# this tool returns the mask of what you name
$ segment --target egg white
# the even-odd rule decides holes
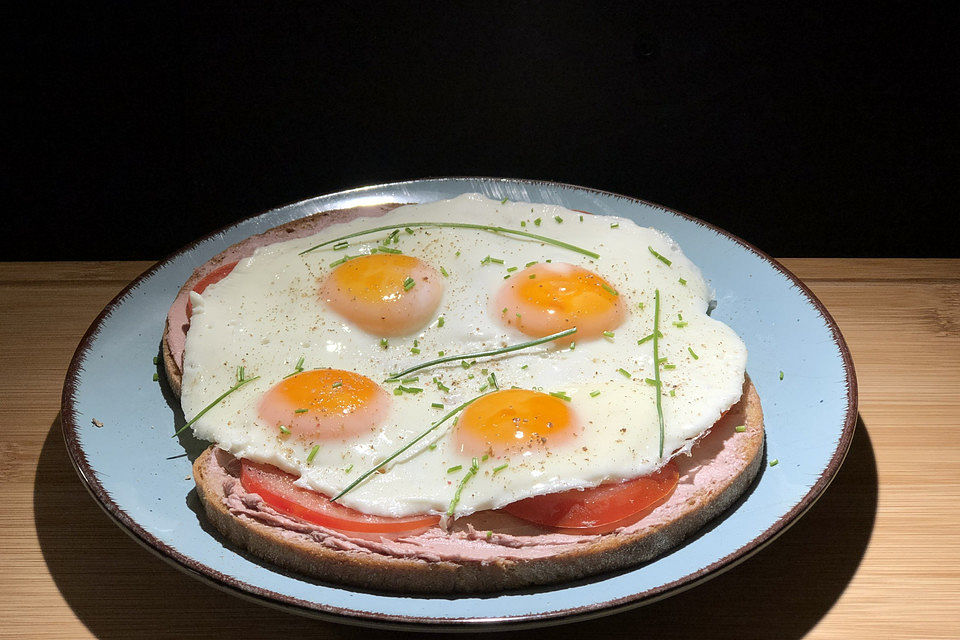
[[[192,417],[236,383],[237,366],[260,378],[235,391],[193,424],[194,433],[239,457],[269,463],[300,476],[299,484],[332,495],[413,439],[457,405],[479,395],[492,371],[500,386],[566,393],[583,429],[575,441],[479,461],[480,471],[465,484],[454,516],[500,507],[526,497],[650,474],[709,428],[741,395],[747,355],[745,345],[732,329],[707,315],[712,293],[700,272],[667,235],[618,217],[585,215],[552,205],[494,201],[473,193],[450,200],[400,207],[381,219],[358,219],[326,228],[320,235],[264,246],[201,295],[192,294],[193,314],[186,340],[181,402],[185,416]],[[629,312],[612,337],[577,342],[575,349],[548,344],[476,362],[466,369],[457,361],[414,373],[421,393],[393,396],[389,417],[377,431],[346,441],[297,440],[262,422],[256,409],[260,397],[304,359],[304,367],[353,370],[381,384],[390,374],[438,356],[489,350],[531,339],[501,324],[490,302],[513,268],[548,260],[579,265],[600,274],[618,291]],[[355,238],[346,251],[327,247],[299,256],[300,251],[326,240],[376,226],[424,221],[453,221],[501,225],[559,239],[599,252],[599,260],[541,242],[470,230],[444,228],[403,230],[395,247],[447,271],[444,296],[435,318],[415,335],[389,339],[389,347],[326,308],[316,292],[332,263],[346,255],[370,253],[391,231]],[[341,498],[341,504],[372,514],[390,516],[445,512],[476,453],[458,450],[451,436],[452,419],[397,459],[385,473],[375,474]],[[652,341],[636,344],[653,330],[655,289],[661,292],[660,357],[676,368],[663,369],[664,457],[659,454],[660,437],[654,387],[644,380],[654,377]],[[648,246],[671,261],[669,266],[650,253]],[[436,377],[451,391],[443,393],[432,380]],[[321,445],[310,463],[306,461],[315,444]],[[504,261],[482,263],[487,255]]]

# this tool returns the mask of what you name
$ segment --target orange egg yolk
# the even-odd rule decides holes
[[[282,380],[265,393],[258,406],[259,415],[270,427],[278,429],[282,426],[293,434],[318,439],[349,438],[374,429],[387,415],[390,405],[390,396],[382,387],[370,379],[354,372],[332,369],[318,369],[302,372]]]
[[[565,401],[544,393],[521,389],[511,389],[496,392],[480,398],[464,409],[455,427],[455,438],[460,451],[473,455],[488,453],[499,455],[510,452],[521,452],[567,441],[576,436],[579,428],[574,414]]]
[[[495,312],[505,324],[515,327],[524,334],[535,337],[542,337],[576,326],[578,332],[561,342],[578,341],[598,337],[605,331],[613,330],[622,323],[625,316],[625,306],[618,292],[604,279],[596,273],[581,267],[563,263],[538,263],[513,275],[500,289],[494,301]]]
[[[333,270],[321,286],[320,295],[322,300],[339,315],[367,332],[384,337],[406,335],[423,327],[431,320],[441,301],[443,286],[440,276],[430,265],[415,257],[404,255],[378,253],[351,259]]]

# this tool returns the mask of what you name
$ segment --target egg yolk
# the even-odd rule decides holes
[[[541,337],[575,327],[578,332],[560,342],[565,343],[599,337],[604,331],[612,330],[621,324],[625,315],[625,306],[615,289],[599,275],[582,267],[564,263],[538,263],[515,274],[501,287],[494,299],[494,313],[505,323],[532,337]]]
[[[320,297],[331,309],[355,325],[372,334],[385,337],[405,335],[420,329],[430,321],[439,305],[443,291],[443,284],[437,271],[420,259],[411,256],[392,254],[373,254],[351,259],[333,270],[321,286]]]
[[[579,428],[574,414],[565,401],[544,393],[521,389],[511,389],[496,392],[480,398],[465,408],[456,424],[455,438],[459,449],[465,453],[478,455],[488,453],[499,455],[510,452],[520,452],[566,441],[576,436]]]
[[[278,429],[282,426],[292,434],[317,439],[349,438],[370,431],[380,424],[387,415],[390,405],[390,395],[379,385],[370,379],[354,372],[332,369],[318,369],[302,372],[282,380],[266,392],[260,400],[258,408],[260,417],[272,428]]]

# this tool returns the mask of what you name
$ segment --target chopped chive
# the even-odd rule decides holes
[[[408,276],[403,282],[403,286],[404,290],[409,291],[414,287],[416,283],[412,278]]]
[[[211,409],[217,405],[225,398],[243,386],[258,379],[258,375],[251,378],[244,378],[240,380],[233,386],[199,412],[189,421],[174,433],[172,437],[175,437],[191,426],[201,417]]]
[[[445,323],[445,319],[443,316],[439,316],[437,324],[438,328],[441,327],[443,327]]]
[[[745,425],[735,426],[735,431],[739,433],[745,432],[747,428],[746,427]]]
[[[496,390],[499,390],[499,386],[496,379],[495,373],[491,372],[489,376],[489,379],[491,387]]]
[[[464,487],[469,480],[475,475],[476,475],[479,469],[479,463],[477,459],[473,457],[471,467],[462,479],[458,486],[453,498],[447,511],[447,516],[452,516],[459,501]]]
[[[444,405],[441,403],[431,403],[431,407],[434,408],[444,409]]]
[[[415,232],[409,227],[405,227],[404,230],[406,233],[411,235]]]
[[[397,388],[402,391],[401,392],[414,394],[423,392],[423,388],[413,387],[408,387],[401,385]]]
[[[153,364],[158,364],[158,356],[154,356],[153,359]]]
[[[429,451],[430,450],[434,450],[437,448],[437,444],[435,443],[433,443],[428,446]]]
[[[583,214],[579,215],[579,221],[582,222],[583,222],[583,215],[581,215]]]
[[[569,396],[568,396],[566,391],[551,391],[550,394],[555,398],[559,398],[568,402],[573,399]]]
[[[438,355],[439,357],[443,357],[445,355],[445,351],[438,351]]]
[[[412,347],[410,350],[411,353],[417,355],[421,353],[421,351],[420,349],[416,347]]]
[[[676,365],[674,364],[665,364],[664,363],[663,368],[667,370],[671,370],[676,369]]]
[[[483,393],[484,392],[490,387],[489,383],[485,383],[479,388],[479,392]]]
[[[772,467],[776,466],[779,462],[779,460],[778,459],[774,459],[769,462],[769,466]]]
[[[525,364],[520,367],[521,369],[522,370],[527,369],[529,365],[527,364]]]
[[[637,344],[640,345],[654,338],[654,334],[652,333],[645,337],[639,340],[638,340]],[[657,332],[656,331],[658,339],[659,338],[663,338],[663,334],[658,331]]]
[[[521,221],[520,225],[525,228],[527,226],[527,222],[525,221]]]
[[[596,397],[600,395],[602,393],[598,390],[594,390],[589,393],[590,397]]]
[[[639,310],[643,311],[645,307],[645,306],[643,302],[638,302],[638,306]]]
[[[569,348],[571,351],[576,349],[576,342],[574,341],[570,344]]]
[[[160,380],[159,379],[157,372],[153,373],[152,380],[156,382],[156,381]]]
[[[501,312],[503,314],[507,314],[505,313],[509,310],[505,307],[504,307]]]
[[[371,476],[405,451],[425,438],[442,424],[483,396],[477,396],[459,405],[426,429],[418,436],[392,453],[382,462],[376,466],[360,475],[361,476],[346,486],[348,487],[330,499],[330,502],[335,502],[341,498],[346,493]]]
[[[519,267],[513,266],[506,269],[507,272],[513,272],[519,269],[517,268]]]
[[[378,252],[382,253],[393,254],[400,254],[404,253],[401,250],[383,246],[377,248]]]
[[[669,396],[670,395],[671,397],[675,397],[675,389],[671,388]]]
[[[441,274],[445,277],[449,277],[449,274],[446,269],[442,266],[441,265],[440,270]]]
[[[447,469],[447,473],[453,473],[461,470],[462,469],[462,465],[457,465]]]
[[[403,392],[401,388],[398,387],[393,390],[393,394],[396,396],[398,396],[402,395]]]
[[[601,283],[601,287],[606,291],[612,295],[617,296],[619,296],[619,293],[614,289],[607,284],[605,283]]]
[[[491,472],[495,475],[508,467],[508,463],[506,463],[494,468]]]
[[[335,250],[339,250],[346,249],[349,245],[349,243],[345,241],[341,241],[343,242],[338,242],[337,244],[333,245],[333,249]]]
[[[380,345],[382,348],[386,348],[389,346],[388,339],[386,338],[381,338],[380,341]]]
[[[339,266],[345,263],[351,259],[352,259],[352,256],[345,256],[335,261],[330,263],[331,268]]]
[[[687,281],[683,278],[682,277],[678,279],[678,281],[681,285],[685,286],[687,285]]]
[[[471,229],[485,231],[490,233],[515,235],[526,237],[583,254],[595,259],[600,258],[598,253],[558,240],[524,231],[497,226],[455,222],[417,222],[408,224],[412,226],[435,228],[452,228]],[[323,242],[302,251],[298,255],[303,255],[325,246],[351,238],[400,227],[402,225],[388,225],[351,233],[344,236]],[[408,226],[404,228],[411,234],[412,229]],[[539,226],[539,219],[534,222]]]
[[[534,220],[534,224],[539,227],[540,226],[542,221],[541,218],[537,218]]]
[[[443,384],[437,377],[434,377],[432,381],[436,384],[437,388],[444,392],[448,392],[451,390]]]
[[[602,332],[602,335],[607,338],[612,339],[613,339],[615,335],[616,334],[612,331],[607,330]]]
[[[611,229],[614,229],[619,227],[619,223],[611,223],[610,226]]]
[[[308,412],[308,409],[304,408],[299,408],[295,410],[295,414],[300,414]]]
[[[316,444],[311,450],[306,459],[307,464],[312,464],[313,461],[320,448],[320,444]]]
[[[456,250],[455,257],[459,257],[461,254],[462,253],[458,250],[457,252]]]
[[[656,386],[656,404],[658,416],[659,428],[659,457],[663,458],[664,436],[665,431],[662,407],[662,392],[660,380],[660,366],[654,366]],[[660,294],[659,289],[655,289],[655,301],[653,334],[653,358],[656,363],[659,359],[659,341],[660,333],[659,329],[660,307]]]
[[[655,256],[655,257],[669,267],[672,263],[672,261],[662,255],[652,248],[652,246],[648,246],[649,252]]]
[[[660,383],[656,380],[651,378],[645,378],[644,381],[648,384],[652,386],[654,386],[658,388],[660,387]]]
[[[531,274],[527,277],[530,279],[534,279],[536,278],[536,274]]]
[[[283,425],[280,425],[279,428],[280,432],[285,435],[289,435],[291,432],[289,428]]]
[[[683,328],[688,325],[688,323],[684,321],[675,321],[672,323],[674,327]]]
[[[493,535],[493,531],[492,530],[488,530],[485,535],[486,539],[489,540],[491,539]]]
[[[508,199],[509,198],[505,197],[501,200],[501,204],[505,204],[508,200]]]
[[[779,371],[779,379],[782,380],[784,379],[784,373],[781,369],[781,371]]]
[[[419,379],[418,377],[414,376],[415,377],[410,377],[404,378],[399,381],[403,384],[410,384],[418,381]]]
[[[525,268],[529,268],[529,267],[534,265],[537,264],[537,261],[532,261],[525,264]]]
[[[563,219],[558,215],[554,216],[555,221],[559,224],[559,223],[563,223]]]
[[[494,258],[488,255],[482,259],[480,265],[484,265],[492,263],[499,264],[504,264],[503,260],[498,258]]]
[[[239,366],[237,370],[237,376],[236,374],[237,380],[238,382],[242,382],[244,380],[245,376],[244,374],[245,368],[244,366]]]
[[[542,344],[554,340],[568,336],[576,332],[578,328],[574,327],[573,328],[534,340],[494,350],[463,355],[453,355],[440,358],[410,368],[389,377],[394,378],[401,377],[418,370],[446,362],[457,360],[461,360],[461,365],[465,370],[471,366],[466,360],[503,354]]]
[[[632,378],[632,374],[626,370],[622,368],[618,368],[617,371],[627,378],[629,379]]]
[[[695,353],[691,347],[688,347],[688,352],[690,353],[694,360],[698,360],[699,358],[699,356]]]
[[[488,454],[484,454],[481,459],[481,462],[484,462],[488,460],[489,456]]]
[[[349,474],[352,470],[354,468],[354,464],[350,464],[345,470],[345,473]]]

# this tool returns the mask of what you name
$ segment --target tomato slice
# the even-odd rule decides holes
[[[369,515],[332,502],[323,494],[293,485],[296,477],[270,465],[258,463],[242,459],[241,484],[247,492],[259,494],[266,503],[278,512],[329,528],[346,531],[373,533],[395,533],[419,530],[435,525],[439,522],[439,516],[422,515],[399,518],[392,518]]]
[[[583,490],[572,490],[524,499],[506,506],[504,510],[517,517],[543,526],[575,533],[605,533],[638,520],[664,502],[672,493],[679,479],[679,472],[676,463],[672,461],[656,472],[625,482],[605,485]]]
[[[227,263],[222,265],[205,276],[193,287],[193,291],[200,294],[209,286],[223,279],[232,272],[238,261]],[[190,319],[192,315],[192,303],[188,298],[186,312],[187,318]]]

